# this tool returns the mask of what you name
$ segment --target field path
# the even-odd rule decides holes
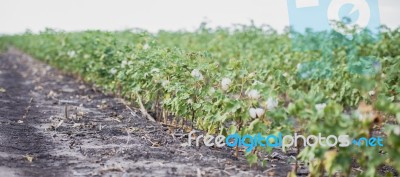
[[[140,112],[132,112],[118,99],[100,92],[93,87],[64,74],[12,48],[6,53],[0,55],[0,176],[94,176],[211,176],[254,176],[259,175],[286,176],[286,172],[290,169],[290,165],[279,159],[268,162],[268,167],[260,168],[250,168],[243,158],[237,159],[232,156],[232,150],[202,147],[198,148],[181,146],[187,139],[182,132],[150,122],[140,116]]]

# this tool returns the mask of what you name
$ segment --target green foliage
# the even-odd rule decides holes
[[[346,64],[348,49],[344,48],[340,40],[314,42],[303,45],[313,45],[340,46],[334,50],[332,63],[318,63],[333,71],[329,79],[317,74],[310,79],[305,79],[298,75],[302,63],[321,59],[319,51],[299,52],[291,50],[291,41],[287,32],[280,34],[273,30],[252,26],[241,26],[233,28],[220,28],[213,30],[202,25],[196,32],[162,32],[151,34],[144,31],[105,32],[91,31],[70,33],[47,30],[39,34],[28,33],[20,35],[0,37],[0,46],[12,45],[62,70],[81,76],[86,80],[134,101],[141,99],[150,111],[152,105],[159,105],[163,113],[159,120],[169,114],[192,121],[196,127],[212,133],[267,134],[281,132],[285,134],[297,132],[306,135],[314,134],[333,135],[347,134],[354,138],[371,134],[374,122],[367,119],[361,119],[356,109],[361,101],[374,106],[374,111],[383,116],[385,121],[394,120],[397,124],[385,124],[382,129],[385,136],[385,146],[381,148],[343,148],[331,149],[324,147],[307,147],[299,154],[299,159],[310,163],[310,171],[317,176],[324,170],[329,174],[340,173],[348,176],[353,160],[365,170],[359,174],[365,176],[373,176],[377,174],[376,168],[381,165],[389,165],[400,171],[400,129],[398,124],[400,112],[398,103],[400,99],[400,30],[383,29],[381,40],[376,43],[366,43],[363,37],[353,41],[359,49],[361,56],[376,56],[381,63],[381,70],[373,75],[360,75],[349,73]],[[257,163],[257,153],[248,153],[247,160],[251,163]],[[272,150],[258,147],[257,151],[266,152]]]

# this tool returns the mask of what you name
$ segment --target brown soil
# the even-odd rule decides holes
[[[250,167],[242,155],[238,159],[233,156],[234,151],[229,148],[189,147],[181,145],[188,140],[181,130],[169,128],[156,123],[150,122],[141,116],[139,111],[131,112],[120,99],[99,92],[91,86],[62,73],[15,50],[0,55],[0,87],[6,90],[0,92],[0,176],[106,176],[225,176],[286,176],[291,169],[292,157],[278,152],[265,158],[267,166]],[[304,172],[300,176],[308,173]]]

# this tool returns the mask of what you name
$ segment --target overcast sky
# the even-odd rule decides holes
[[[218,26],[229,26],[233,24],[248,24],[250,20],[254,20],[256,24],[268,24],[279,30],[289,25],[287,6],[287,0],[0,0],[0,33],[5,34],[24,32],[27,28],[36,32],[42,30],[47,27],[71,31],[91,29],[114,30],[120,30],[128,28],[142,28],[150,31],[155,32],[161,29],[168,30],[177,30],[181,29],[192,30],[198,27],[201,22],[206,21],[213,27]],[[380,0],[381,23],[393,28],[400,26],[400,0]]]

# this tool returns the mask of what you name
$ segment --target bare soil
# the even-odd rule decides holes
[[[114,176],[118,177],[139,176],[286,176],[291,169],[293,155],[276,152],[264,158],[267,162],[267,167],[250,167],[242,155],[238,159],[234,155],[234,150],[229,148],[190,147],[182,145],[187,141],[187,136],[180,130],[149,121],[141,116],[140,111],[130,111],[121,99],[102,93],[92,86],[60,72],[16,50],[11,50],[6,53],[0,55],[0,175],[9,177],[18,176],[58,176]],[[308,174],[303,170],[299,170],[299,176]]]

